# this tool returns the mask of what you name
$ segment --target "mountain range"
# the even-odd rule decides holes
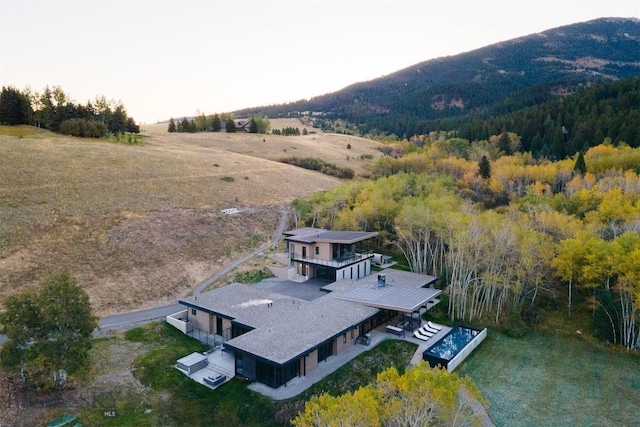
[[[311,112],[321,126],[332,127],[330,123],[340,120],[361,134],[409,136],[436,130],[455,130],[471,120],[484,120],[563,98],[594,85],[640,76],[640,20],[633,18],[603,18],[565,26],[495,44],[457,55],[428,60],[380,78],[351,85],[339,91],[305,100],[285,104],[251,108],[235,112],[239,117],[262,114],[272,117],[295,116]]]

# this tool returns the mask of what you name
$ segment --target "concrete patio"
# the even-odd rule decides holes
[[[275,400],[282,400],[291,398],[301,393],[322,379],[331,374],[341,367],[361,354],[373,348],[381,342],[387,339],[402,340],[412,342],[418,346],[409,366],[412,366],[422,360],[422,353],[434,344],[451,329],[445,326],[436,334],[426,342],[415,338],[410,331],[406,331],[405,337],[398,336],[393,334],[386,333],[384,329],[386,325],[382,325],[369,333],[371,340],[369,346],[358,344],[350,348],[340,355],[334,355],[319,364],[317,368],[303,377],[297,377],[291,380],[284,385],[276,389],[271,388],[263,384],[256,382],[249,385],[248,388],[262,394]]]
[[[232,379],[235,375],[235,361],[233,355],[226,352],[221,349],[219,349],[207,352],[208,366],[195,372],[190,375],[184,370],[177,368],[191,379],[207,387],[214,389],[218,387],[222,384]],[[214,387],[205,383],[204,378],[207,377],[214,377],[220,374],[225,375],[226,377],[225,381]]]

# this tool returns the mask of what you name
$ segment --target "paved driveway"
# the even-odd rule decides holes
[[[330,281],[319,279],[310,279],[302,283],[300,283],[284,279],[270,278],[271,279],[266,279],[254,285],[255,287],[272,292],[310,301],[327,294],[327,292],[321,290],[320,288],[330,283]]]

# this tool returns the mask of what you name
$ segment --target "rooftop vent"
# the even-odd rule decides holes
[[[386,285],[386,275],[384,274],[378,274],[378,287],[385,287]]]

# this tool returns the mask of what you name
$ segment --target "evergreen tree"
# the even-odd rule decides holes
[[[583,152],[581,150],[578,154],[574,167],[573,171],[582,175],[586,174],[587,170]]]
[[[498,141],[498,148],[502,151],[507,155],[511,155],[512,154],[511,140],[507,132],[505,130],[500,136],[499,140]]]
[[[176,124],[173,118],[170,118],[169,124],[168,127],[168,132],[173,133],[177,131]]]
[[[482,178],[485,179],[489,178],[491,175],[491,167],[489,162],[486,156],[484,155],[483,155],[479,163],[479,173]]]
[[[250,121],[250,127],[249,132],[252,133],[258,133],[258,125],[256,120],[255,117],[252,117]]]
[[[183,117],[178,127],[178,132],[189,132],[190,130],[190,121],[185,117]]]
[[[0,124],[10,125],[29,124],[29,117],[31,117],[32,113],[30,102],[28,98],[18,90],[12,87],[3,87],[0,93]]]
[[[236,131],[235,122],[232,118],[229,118],[226,122],[226,132],[228,133],[232,133]]]
[[[214,132],[219,132],[221,129],[221,120],[219,115],[217,114],[216,113],[213,117],[212,122],[212,126],[211,130]]]

